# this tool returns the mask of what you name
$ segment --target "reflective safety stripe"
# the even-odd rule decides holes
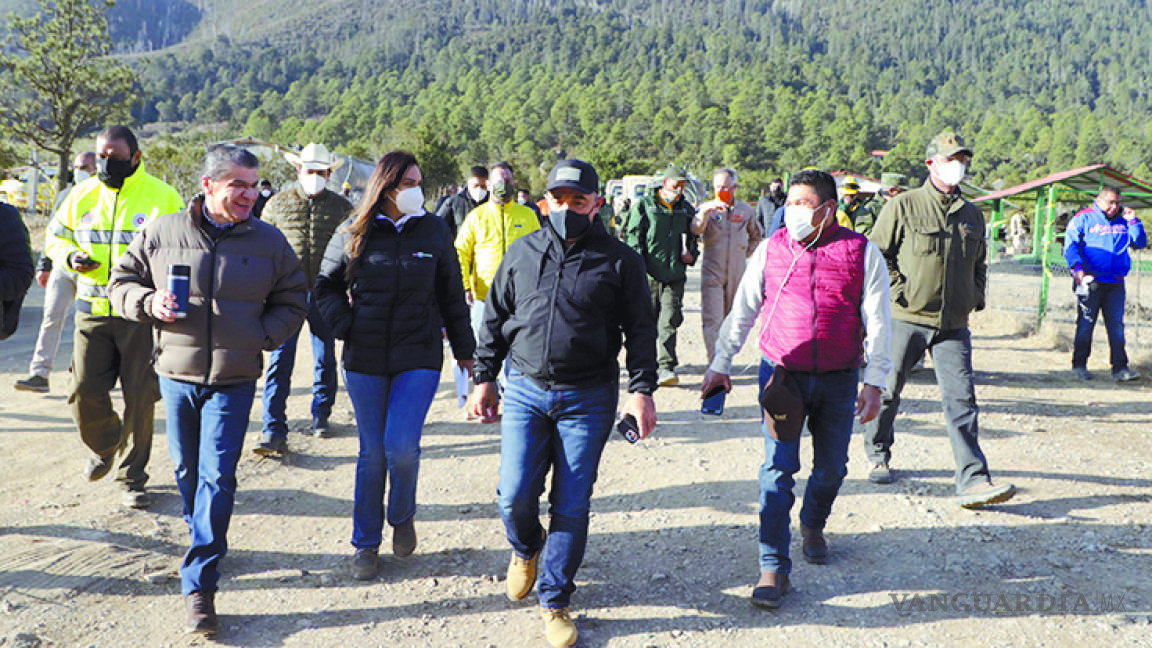
[[[49,224],[47,231],[49,235],[68,241],[75,241],[73,230],[72,230],[56,219],[52,219]]]
[[[111,231],[89,230],[78,230],[73,233],[73,240],[78,243],[105,244],[103,245],[114,244],[127,245],[131,243],[136,233],[131,231]]]
[[[78,282],[77,287],[77,297],[90,299],[95,298],[107,299],[107,291],[106,286],[86,283]]]

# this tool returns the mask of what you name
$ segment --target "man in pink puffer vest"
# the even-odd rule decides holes
[[[714,359],[704,378],[704,394],[721,385],[729,391],[731,364],[759,314],[761,322],[761,389],[779,366],[791,373],[804,411],[796,429],[806,421],[812,440],[813,460],[800,514],[804,559],[822,565],[829,555],[822,530],[845,475],[854,415],[866,422],[878,414],[885,377],[889,370],[889,278],[882,254],[864,236],[836,224],[836,185],[829,173],[808,169],[794,175],[785,206],[785,224],[754,252],[743,275],[733,307],[720,330]],[[795,474],[799,469],[799,437],[786,441],[777,440],[763,422],[767,458],[760,471],[760,579],[752,594],[753,605],[777,609],[790,586],[789,527]],[[858,381],[864,359],[863,388],[858,391]]]

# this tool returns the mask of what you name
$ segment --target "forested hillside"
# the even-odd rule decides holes
[[[978,153],[972,168],[977,182],[994,187],[1074,165],[1103,161],[1147,177],[1152,113],[1152,10],[1144,0],[977,0],[926,3],[909,0],[720,0],[704,3],[687,0],[475,0],[468,2],[397,0],[318,0],[173,2],[204,14],[187,43],[142,65],[144,101],[139,120],[223,124],[221,135],[254,135],[292,144],[315,140],[366,157],[402,145],[452,168],[507,158],[534,180],[559,155],[581,155],[600,165],[607,176],[678,161],[702,170],[718,164],[734,165],[754,179],[808,165],[881,172],[869,150],[892,149],[882,169],[918,173],[926,139],[945,126],[962,130]]]

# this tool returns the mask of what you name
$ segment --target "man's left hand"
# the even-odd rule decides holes
[[[858,415],[861,423],[866,423],[876,418],[880,412],[881,402],[881,392],[879,388],[871,385],[864,385],[859,393],[855,408],[855,414]]]
[[[687,252],[682,252],[681,257],[682,261],[687,264],[693,264],[695,257],[691,253]]]
[[[634,416],[638,423],[640,439],[647,438],[654,429],[657,423],[657,416],[653,396],[637,392],[630,395],[621,411],[622,415],[630,414]]]

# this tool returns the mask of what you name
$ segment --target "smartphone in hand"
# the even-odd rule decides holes
[[[640,435],[638,425],[635,417],[631,414],[626,414],[621,416],[617,423],[617,429],[620,433],[629,443],[634,444],[640,439]]]

